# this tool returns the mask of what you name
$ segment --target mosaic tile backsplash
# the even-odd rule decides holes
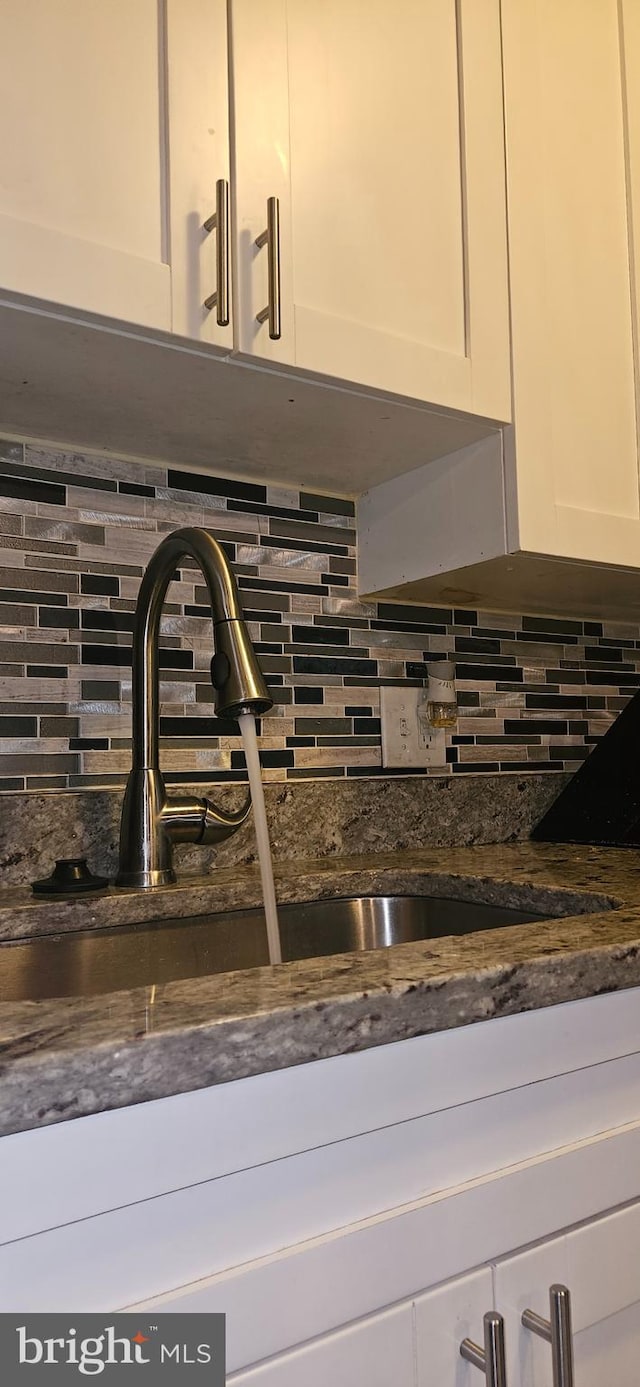
[[[347,499],[234,480],[184,470],[5,440],[0,446],[0,791],[123,785],[130,763],[131,640],[136,595],[144,567],[165,532],[182,525],[204,525],[213,532],[233,561],[250,630],[276,705],[261,726],[261,757],[266,780],[389,775],[381,766],[380,685],[423,682],[428,659],[455,659],[460,716],[457,729],[447,736],[447,764],[429,774],[574,770],[640,684],[640,627],[357,600],[354,507]],[[211,625],[199,571],[185,565],[170,590],[162,627],[162,765],[168,782],[245,780],[244,758],[236,724],[214,717],[210,681]]]

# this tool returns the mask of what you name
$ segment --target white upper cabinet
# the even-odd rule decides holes
[[[214,0],[2,0],[0,59],[3,111],[0,121],[0,291],[204,342],[248,360],[294,366],[313,378],[328,378],[490,419],[510,420],[510,384],[499,0],[374,0],[366,7],[358,0],[230,0]],[[270,199],[278,199],[279,221],[269,248],[263,241]]]
[[[169,330],[231,344],[230,330],[220,339],[214,314],[202,309],[202,299],[215,290],[215,234],[207,235],[201,224],[214,209],[216,179],[228,176],[228,130],[226,12],[224,0],[142,0],[4,0],[0,8],[0,87],[3,99],[0,120],[0,288],[13,293],[155,329]]]
[[[166,0],[166,58],[168,159],[167,190],[170,260],[172,289],[172,332],[230,350],[233,344],[229,223],[229,111],[227,57],[227,0]],[[222,225],[210,226],[217,208]]]
[[[504,0],[502,24],[513,399],[513,425],[488,442],[370,492],[360,507],[362,592],[498,609],[602,615],[636,620],[640,614],[640,367],[639,363],[640,187],[640,6],[636,0]]]
[[[510,419],[510,393],[499,5],[491,0],[400,0],[391,7],[386,0],[329,0],[312,6],[307,0],[231,0],[235,139],[234,188],[240,309],[236,332],[239,352],[367,386],[503,420]],[[257,316],[269,300],[268,249],[254,244],[267,225],[267,200],[279,198],[281,337],[275,340]]]
[[[3,94],[0,121],[0,282],[3,289],[160,328],[171,328],[170,276],[167,261],[163,201],[162,131],[163,107],[161,52],[163,38],[159,26],[157,0],[109,0],[10,0],[4,0],[0,9],[0,88]]]
[[[614,0],[537,0],[536,5],[514,0],[504,6],[503,17],[514,388],[518,499],[512,527],[519,549],[607,563],[640,565],[640,494],[638,470],[637,364],[634,360],[635,300],[631,195],[639,192],[638,101],[640,50],[637,0],[620,5]]]
[[[69,438],[79,417],[71,382],[85,370],[95,410],[82,426],[85,442],[102,444],[114,396],[101,365],[106,334],[92,334],[90,374],[82,341],[67,343],[62,307],[144,328],[137,338],[155,347],[125,379],[129,412],[109,435],[111,445],[157,457],[159,445],[201,458],[215,433],[242,470],[335,487],[336,459],[345,492],[366,493],[360,512],[362,592],[467,606],[640,617],[640,289],[640,2],[630,0],[242,0],[0,0],[0,312],[44,305],[56,321],[67,383],[54,388],[36,327],[0,407],[16,432],[39,430]],[[154,341],[167,332],[181,350],[159,358]],[[185,402],[176,428],[175,395]],[[365,469],[353,461],[364,445]]]

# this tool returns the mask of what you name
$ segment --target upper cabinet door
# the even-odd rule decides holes
[[[166,0],[167,99],[169,148],[168,173],[169,229],[172,295],[172,332],[228,349],[233,346],[229,227],[225,212],[230,216],[229,177],[229,122],[226,0]],[[211,226],[211,218],[216,216],[216,206],[222,215],[222,225]],[[224,309],[224,290],[228,279],[227,313]]]
[[[372,0],[364,7],[360,0],[232,0],[236,225],[239,285],[243,306],[238,326],[239,351],[383,390],[505,420],[510,418],[502,86],[498,0]],[[254,244],[266,226],[267,198],[280,200],[281,338],[274,341],[255,317],[268,302],[268,254]]]
[[[203,223],[215,212],[217,179],[228,180],[228,92],[225,0],[25,0],[3,0],[0,23],[0,88],[3,96],[0,120],[0,289],[150,328],[167,330],[230,348],[232,329],[218,326],[216,310],[204,308],[204,300],[217,291],[217,227],[208,232]]]
[[[3,0],[1,20],[0,71],[3,110],[0,119],[0,287],[17,293],[158,328],[171,327],[171,300],[164,207],[164,40],[156,0],[55,0]]]
[[[638,0],[536,0],[511,0],[503,9],[513,359],[517,465],[518,531],[512,547],[614,565],[640,566],[640,529],[637,282],[640,239],[640,29]]]

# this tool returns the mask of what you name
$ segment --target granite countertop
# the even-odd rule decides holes
[[[0,1135],[492,1018],[640,985],[640,875],[636,851],[525,843],[506,845],[439,849],[280,863],[275,872],[279,902],[373,893],[449,895],[525,909],[563,911],[561,918],[396,946],[390,949],[340,955],[83,998],[0,1004]],[[226,868],[154,893],[112,892],[79,902],[36,901],[26,888],[8,888],[0,893],[0,939],[198,914],[260,904],[258,868]]]

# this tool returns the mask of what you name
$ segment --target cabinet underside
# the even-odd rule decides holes
[[[633,622],[640,620],[640,573],[637,569],[606,567],[545,555],[520,552],[498,556],[483,562],[376,590],[376,600],[394,599],[423,604],[470,606],[488,611],[601,618]],[[373,595],[365,591],[360,595],[365,598]]]
[[[163,334],[148,335],[129,326],[87,317],[34,302],[31,306],[0,301],[0,417],[5,434],[41,438],[128,456],[182,463],[206,470],[224,469],[225,475],[300,486],[306,484],[325,493],[356,496],[366,488],[494,435],[497,426],[485,420],[398,397],[384,396],[331,379],[314,379],[291,368],[251,366],[210,346]]]

